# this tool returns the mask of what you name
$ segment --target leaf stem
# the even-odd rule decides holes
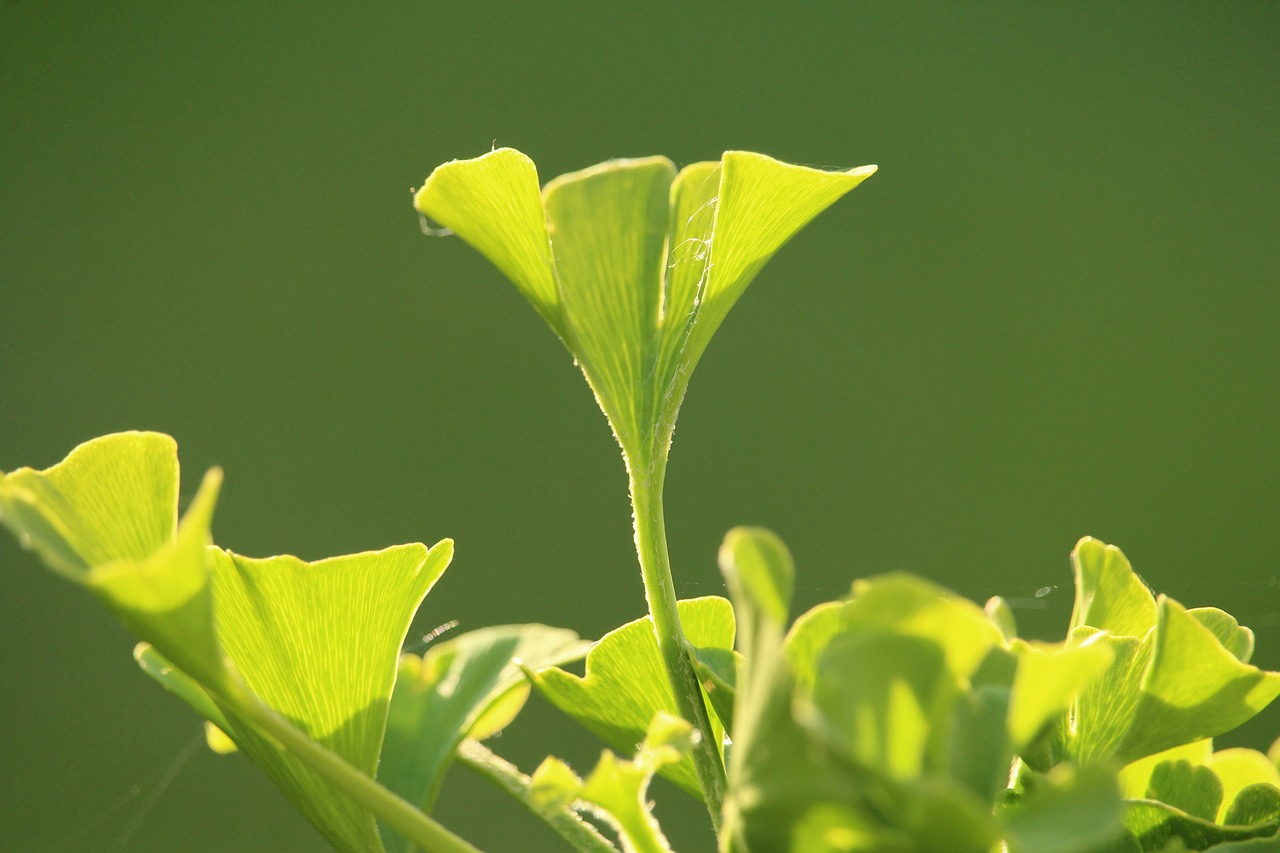
[[[459,762],[495,784],[525,806],[580,853],[617,853],[617,848],[594,827],[569,808],[547,808],[536,803],[530,795],[531,779],[512,764],[494,753],[477,740],[467,738],[458,746],[457,755]]]
[[[678,713],[691,723],[698,734],[692,756],[696,772],[714,830],[719,831],[725,784],[725,770],[712,736],[712,728],[699,683],[686,649],[670,567],[664,519],[663,490],[665,475],[665,454],[658,454],[657,465],[635,465],[632,459],[627,459],[636,543],[648,605],[662,659],[675,699]]]
[[[275,739],[291,753],[366,808],[416,846],[429,853],[481,853],[481,851],[393,793],[308,736],[279,714],[252,695],[235,697],[235,710]]]

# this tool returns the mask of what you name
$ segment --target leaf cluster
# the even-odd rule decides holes
[[[143,670],[204,718],[211,749],[241,753],[258,766],[335,848],[344,851],[474,851],[429,815],[450,768],[459,763],[492,781],[579,851],[671,851],[647,793],[656,774],[706,804],[722,853],[991,853],[1136,853],[1280,851],[1280,775],[1274,754],[1213,747],[1212,740],[1252,718],[1280,694],[1280,675],[1252,666],[1253,633],[1219,608],[1190,608],[1149,590],[1119,549],[1085,537],[1072,552],[1076,605],[1060,642],[1021,639],[1010,608],[998,598],[981,606],[912,574],[856,579],[847,595],[791,618],[795,570],[785,544],[766,529],[730,530],[718,557],[730,596],[675,600],[660,501],[671,434],[689,379],[711,336],[760,268],[800,227],[875,171],[822,172],[739,151],[678,171],[664,158],[609,162],[540,186],[532,161],[505,148],[438,168],[415,197],[418,209],[472,243],[506,274],[575,355],[621,446],[631,480],[637,550],[650,613],[589,643],[570,630],[537,624],[490,626],[437,642],[421,655],[401,651],[413,614],[452,560],[453,543],[411,544],[308,563],[289,556],[249,558],[214,544],[211,529],[222,473],[212,469],[180,519],[177,444],[168,435],[130,431],[90,440],[51,468],[0,473],[0,519],[52,570],[98,597],[140,640],[134,655]],[[534,691],[606,745],[596,766],[582,773],[552,755],[527,775],[483,743],[515,719]]]

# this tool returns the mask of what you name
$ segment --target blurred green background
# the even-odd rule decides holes
[[[461,241],[422,236],[409,194],[435,164],[509,144],[533,156],[544,179],[612,157],[664,153],[681,165],[739,147],[814,166],[880,164],[881,172],[799,235],[761,275],[709,348],[682,413],[668,479],[670,548],[682,596],[721,593],[714,552],[728,527],[749,522],[777,529],[797,556],[801,607],[842,594],[856,575],[913,569],[976,598],[1009,596],[1028,634],[1059,637],[1071,606],[1068,551],[1084,533],[1121,545],[1151,584],[1190,605],[1220,604],[1258,630],[1260,663],[1280,668],[1280,392],[1280,4],[798,4],[400,3],[361,7],[310,3],[59,3],[8,0],[0,19],[0,468],[52,465],[81,440],[129,427],[165,430],[180,440],[188,498],[205,467],[222,464],[228,476],[214,530],[219,544],[253,556],[287,552],[311,559],[407,541],[457,538],[458,558],[421,611],[415,630],[539,620],[595,636],[644,612],[621,463],[603,418],[566,353],[510,285]],[[194,716],[135,670],[129,637],[88,596],[46,572],[6,535],[0,537],[0,848],[17,851],[318,851],[324,844],[245,761],[195,750],[163,787],[152,785],[200,732]],[[459,768],[437,812],[448,825],[493,851],[557,849],[553,838]],[[587,770],[600,746],[537,701],[495,747],[528,770],[549,750]],[[659,784],[660,811],[679,850],[709,849],[699,805]],[[1280,730],[1273,712],[1233,741],[1265,747]]]

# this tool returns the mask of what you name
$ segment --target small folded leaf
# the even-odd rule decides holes
[[[1254,635],[1251,629],[1240,625],[1234,617],[1218,608],[1212,607],[1191,608],[1187,612],[1194,617],[1219,640],[1223,647],[1242,663],[1249,663],[1254,649]]]
[[[776,535],[766,529],[740,527],[728,532],[721,548],[721,563],[732,568],[725,574],[730,584],[738,586],[767,619],[780,625],[786,624],[794,582],[794,566],[787,548]]]
[[[579,794],[580,798],[603,810],[618,831],[626,853],[671,853],[671,849],[651,811],[646,795],[650,779],[663,767],[673,765],[686,759],[692,747],[692,727],[684,720],[659,712],[655,717],[647,735],[633,760],[624,762],[606,749],[597,765],[586,779]]]
[[[663,665],[650,617],[646,616],[609,632],[587,653],[585,675],[580,677],[555,667],[545,668],[532,674],[533,685],[543,696],[619,752],[630,752],[645,735],[646,727],[658,711],[677,714],[675,701]],[[678,602],[679,617],[687,640],[698,649],[732,649],[735,630],[733,608],[726,599],[712,596]],[[686,758],[662,771],[666,776],[694,795],[700,792],[691,759]],[[719,721],[712,719],[713,736],[718,742],[724,737]]]
[[[548,757],[534,774],[532,794],[543,807],[564,806],[577,799],[595,808],[597,814],[616,829],[626,853],[672,853],[646,798],[647,788],[654,774],[662,768],[685,760],[693,745],[691,725],[682,719],[659,711],[653,719],[633,760],[623,760],[606,749],[586,780],[581,780],[560,760]]]
[[[509,696],[522,701],[524,676],[515,660],[532,667],[566,663],[585,655],[586,645],[571,631],[534,624],[482,628],[436,644],[420,657],[409,654],[400,657],[399,671],[387,718],[387,728],[377,773],[380,783],[412,804],[430,810],[458,744],[473,733],[474,726]],[[513,708],[503,708],[508,723],[521,701]],[[388,849],[396,849],[403,841],[394,846],[388,839]]]
[[[1017,635],[1016,618],[1011,607],[1002,596],[992,596],[983,607],[984,611],[1001,632],[1006,641],[1012,641]]]
[[[743,657],[735,650],[714,648],[702,649],[691,647],[691,661],[702,688],[718,718],[727,731],[732,728],[733,722],[733,712],[736,695],[736,673],[743,664]]]

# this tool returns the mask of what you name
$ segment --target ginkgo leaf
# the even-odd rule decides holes
[[[435,169],[414,198],[417,209],[450,228],[494,263],[517,287],[562,340],[569,341],[565,328],[536,167],[526,155],[509,148],[500,148],[473,160],[454,160]]]
[[[555,258],[564,316],[572,331],[575,353],[626,451],[634,458],[645,451],[643,443],[653,429],[649,416],[652,395],[662,392],[653,380],[656,336],[668,218],[668,197],[676,168],[664,157],[617,161],[559,177],[547,184],[543,195]]]
[[[526,679],[518,664],[534,667],[566,663],[583,657],[587,646],[573,631],[534,624],[487,627],[433,645],[423,656],[407,654],[400,657],[399,672],[387,717],[387,726],[377,780],[409,802],[430,809],[458,745],[467,736],[475,736],[475,725],[509,694],[519,700],[514,712],[527,694],[519,689]],[[404,839],[387,839],[388,849],[407,849]]]
[[[255,693],[317,742],[373,779],[377,771],[400,646],[419,603],[447,566],[452,556],[452,543],[447,540],[430,549],[418,543],[311,563],[288,557],[252,559],[214,549],[212,553],[217,622],[226,651]],[[376,837],[373,815],[336,789],[332,783],[228,709],[235,741],[322,830],[356,849]]]
[[[41,473],[24,468],[0,480],[6,522],[56,569],[94,592],[145,644],[136,653],[141,666],[201,713],[261,767],[331,843],[343,851],[381,851],[374,809],[420,841],[445,850],[473,849],[423,815],[409,812],[374,781],[400,645],[417,605],[449,562],[453,545],[447,541],[431,549],[416,544],[309,564],[288,556],[255,561],[212,547],[209,529],[221,475],[216,468],[207,475],[182,522],[173,530],[178,470],[172,439],[158,434],[130,433],[86,442],[59,465]]]
[[[632,465],[664,463],[671,431],[690,376],[716,328],[766,261],[811,219],[875,171],[873,166],[832,172],[784,164],[760,154],[728,151],[719,163],[697,162],[678,173],[668,159],[659,157],[611,161],[549,181],[538,205],[535,194],[538,177],[530,159],[513,149],[498,149],[475,159],[450,162],[435,169],[415,196],[416,210],[462,236],[507,275],[573,352]]]
[[[1058,772],[1049,777],[1008,816],[1006,836],[1008,853],[1096,853],[1115,850],[1112,844],[1122,832],[1122,808],[1114,777],[1102,767],[1088,767],[1075,772]]]
[[[178,457],[176,442],[167,435],[149,432],[123,432],[93,439],[75,448],[63,461],[43,471],[21,468],[0,477],[0,517],[25,546],[33,548],[50,568],[80,583],[91,567],[126,559],[144,560],[173,538],[177,522]]]
[[[1166,596],[1154,597],[1119,550],[1086,537],[1073,552],[1077,582],[1076,603],[1068,645],[1100,644],[1112,650],[1113,660],[1102,675],[1078,695],[1071,710],[1059,720],[1057,748],[1062,756],[1085,762],[1114,758],[1124,763],[1231,730],[1251,718],[1280,694],[1280,673],[1267,672],[1247,663],[1253,644],[1252,632],[1215,607],[1189,611]]]
[[[548,757],[533,774],[531,795],[544,806],[564,806],[576,801],[587,805],[616,830],[626,853],[672,853],[669,843],[663,835],[646,796],[648,786],[654,774],[663,768],[677,764],[687,756],[693,745],[693,730],[688,722],[660,711],[654,717],[632,759],[622,759],[607,749],[585,780],[581,779],[561,760]]]
[[[817,605],[796,619],[784,638],[783,646],[796,686],[802,689],[812,688],[818,657],[834,637],[843,630],[843,602],[831,601]]]
[[[543,696],[619,752],[627,753],[644,737],[647,725],[658,711],[676,715],[675,699],[663,667],[650,616],[646,616],[615,629],[599,640],[587,655],[585,674],[581,677],[552,666],[532,673],[533,685]],[[733,608],[726,599],[712,596],[678,602],[681,623],[688,641],[699,648],[732,649],[734,638]],[[691,760],[687,757],[663,770],[663,774],[694,795],[700,791]],[[724,731],[714,719],[712,735],[720,742]]]
[[[100,437],[76,447],[62,463],[40,472],[25,467],[0,478],[0,510],[7,525],[57,572],[94,592],[131,630],[208,687],[226,691],[233,680],[217,638],[205,551],[210,539],[210,526],[222,475],[216,468],[207,474],[182,524],[175,529],[179,469],[175,442],[159,433],[130,432]]]
[[[1155,624],[1157,615],[1155,597],[1136,573],[1121,550],[1086,536],[1078,542],[1072,554],[1076,585],[1075,602],[1069,630],[1085,625],[1120,636],[1143,637]]]

